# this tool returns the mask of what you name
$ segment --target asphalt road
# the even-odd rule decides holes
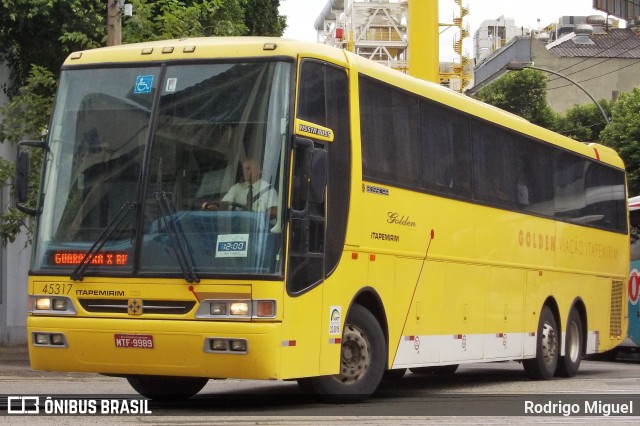
[[[420,376],[408,372],[401,380],[385,382],[373,396],[363,403],[342,405],[323,404],[302,392],[295,382],[269,382],[238,380],[211,380],[197,396],[184,403],[168,403],[146,402],[144,408],[152,413],[123,412],[120,417],[102,416],[71,416],[66,411],[57,416],[7,414],[6,396],[39,396],[41,408],[47,396],[57,401],[61,409],[63,400],[92,401],[99,407],[103,400],[113,400],[123,405],[140,403],[140,399],[123,379],[91,374],[32,371],[28,364],[28,356],[24,348],[0,348],[0,393],[5,399],[5,406],[0,405],[0,424],[43,424],[58,425],[110,424],[116,420],[121,424],[279,424],[292,425],[357,423],[362,424],[422,424],[431,423],[448,424],[577,423],[598,424],[604,421],[635,424],[640,423],[640,361],[631,359],[613,362],[583,361],[579,374],[575,378],[534,381],[527,379],[521,365],[515,362],[462,365],[456,374],[445,378]],[[584,413],[585,405],[595,410],[612,406],[619,407],[631,404],[632,416],[607,416],[603,413]],[[544,416],[544,404],[557,406],[553,417]],[[523,417],[526,403],[533,410],[541,411],[538,415]],[[561,414],[572,408],[577,411],[568,415]]]

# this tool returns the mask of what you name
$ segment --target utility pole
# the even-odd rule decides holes
[[[121,45],[122,41],[122,16],[121,11],[124,4],[124,0],[108,0],[107,32],[107,46]]]

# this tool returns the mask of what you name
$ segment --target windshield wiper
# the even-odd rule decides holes
[[[93,260],[116,229],[118,229],[121,224],[127,216],[130,211],[135,208],[135,203],[126,201],[113,218],[106,226],[71,274],[70,278],[75,281],[82,281],[87,267]]]
[[[154,194],[157,199],[161,217],[168,234],[172,246],[185,280],[189,283],[199,283],[201,279],[194,273],[194,266],[188,250],[183,231],[177,223],[175,219],[176,211],[171,200],[164,191],[158,191]]]

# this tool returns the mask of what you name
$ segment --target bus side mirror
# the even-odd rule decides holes
[[[27,201],[28,191],[29,162],[29,154],[23,151],[19,151],[17,155],[16,166],[16,177],[15,181],[16,191],[16,201],[19,206]]]
[[[40,148],[48,151],[48,146],[46,142],[38,141],[22,141],[17,144],[16,171],[15,181],[16,193],[16,208],[21,211],[29,215],[35,216],[39,214],[38,210],[29,207],[24,204],[28,202],[29,194],[28,187],[29,183],[30,157],[28,153],[21,148],[25,147]]]

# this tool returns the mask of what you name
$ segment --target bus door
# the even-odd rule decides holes
[[[304,339],[306,350],[292,351],[283,351],[283,374],[295,376],[299,373],[291,370],[299,368],[310,374],[320,374],[310,370],[320,365],[321,344],[325,341],[329,320],[323,309],[324,290],[322,284],[336,268],[343,252],[349,207],[350,173],[350,157],[348,83],[347,73],[343,68],[315,59],[301,59],[299,68],[296,115],[294,123],[289,248],[288,252],[287,285],[286,312],[289,317],[295,316],[304,320],[284,324],[284,339]],[[338,360],[340,345],[335,345]],[[315,366],[309,366],[315,360]]]

